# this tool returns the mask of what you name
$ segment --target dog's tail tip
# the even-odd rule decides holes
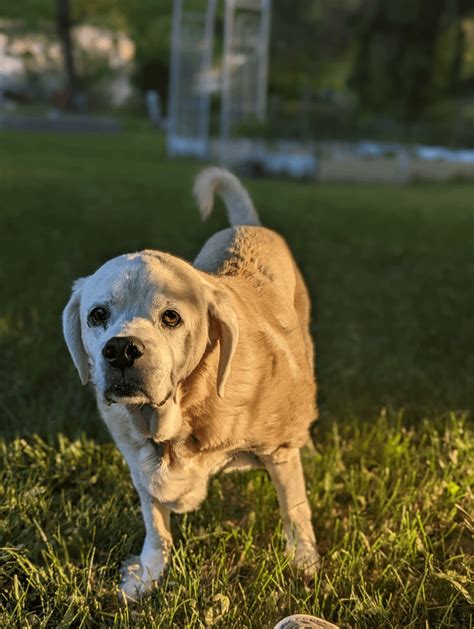
[[[226,206],[231,225],[260,225],[259,219],[250,197],[245,189],[237,178],[227,170],[216,167],[209,167],[200,172],[196,178],[194,183],[193,192],[198,204],[199,209],[202,219],[206,220],[210,215],[213,209],[215,193],[221,196]]]
[[[215,181],[217,168],[207,168],[199,173],[194,182],[193,193],[198,205],[202,220],[206,220],[212,212],[214,201],[214,194],[216,185]]]

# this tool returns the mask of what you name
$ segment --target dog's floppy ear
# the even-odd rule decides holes
[[[82,385],[88,384],[89,376],[89,369],[88,360],[82,340],[80,314],[80,301],[82,285],[85,279],[78,279],[73,286],[72,294],[63,312],[62,318],[63,332],[66,343],[74,364],[79,374]]]
[[[219,397],[224,397],[225,385],[231,370],[231,362],[237,346],[239,334],[239,330],[238,321],[234,311],[225,296],[225,295],[219,292],[215,292],[212,297],[209,303],[209,314],[211,321],[217,328],[217,333],[220,345],[220,352],[217,377],[217,392]]]

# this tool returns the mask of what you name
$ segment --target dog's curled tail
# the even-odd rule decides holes
[[[238,179],[227,170],[215,167],[209,167],[199,173],[195,180],[193,192],[198,204],[202,218],[206,220],[212,212],[214,201],[214,195],[217,194],[222,198],[225,204],[231,225],[260,225],[260,221],[251,199],[249,195]]]

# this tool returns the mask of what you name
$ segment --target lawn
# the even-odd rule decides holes
[[[471,420],[474,406],[474,187],[466,184],[407,186],[336,186],[265,180],[246,181],[264,223],[285,235],[303,271],[314,300],[314,331],[317,347],[320,418],[314,429],[316,452],[303,455],[318,544],[324,556],[323,570],[307,584],[287,564],[274,491],[263,471],[214,478],[209,498],[199,512],[174,518],[176,548],[171,568],[152,596],[133,608],[120,608],[115,591],[121,559],[139,551],[143,530],[137,500],[125,465],[97,415],[91,392],[81,387],[62,340],[60,316],[73,280],[117,254],[151,246],[192,260],[207,237],[227,222],[222,210],[202,225],[190,194],[193,177],[202,165],[188,160],[166,161],[160,137],[132,130],[116,136],[0,134],[0,360],[1,458],[0,513],[0,627],[75,627],[84,626],[269,628],[288,613],[309,612],[346,627],[474,627],[474,590],[473,531],[474,439]]]

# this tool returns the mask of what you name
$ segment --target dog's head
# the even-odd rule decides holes
[[[207,276],[183,261],[170,255],[151,251],[144,251],[140,253],[120,256],[107,262],[92,275],[75,282],[71,297],[63,313],[63,331],[68,348],[83,384],[92,381],[98,395],[104,402],[135,406],[146,405],[158,410],[170,399],[175,398],[178,385],[198,366],[213,335],[217,335],[220,343],[220,356],[215,386],[219,395],[223,395],[238,337],[238,326],[236,317],[224,294],[215,288]]]

